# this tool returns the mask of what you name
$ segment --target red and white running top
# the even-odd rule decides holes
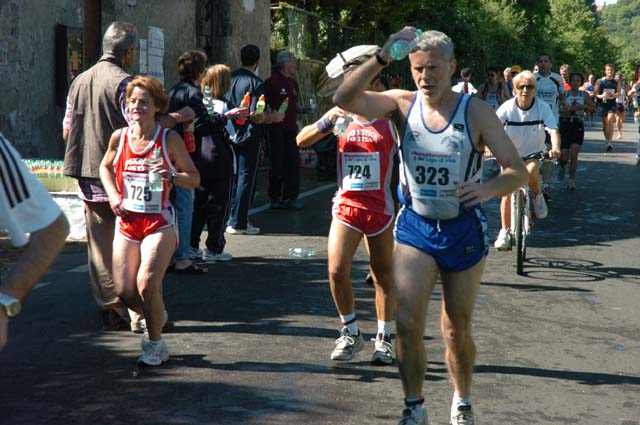
[[[160,213],[169,206],[169,193],[171,186],[169,182],[163,179],[163,192],[151,192],[149,184],[149,170],[148,161],[151,157],[154,149],[159,148],[163,159],[169,165],[171,170],[176,171],[169,159],[166,143],[166,139],[169,129],[163,128],[158,125],[152,141],[141,152],[136,152],[130,139],[133,127],[124,128],[121,133],[120,143],[113,163],[116,177],[116,184],[118,189],[123,195],[123,207],[129,211],[141,213]]]
[[[343,136],[338,136],[338,153],[337,170],[339,189],[334,199],[334,204],[342,204],[365,209],[375,213],[394,215],[395,208],[390,186],[393,166],[393,158],[397,151],[397,132],[391,121],[385,120],[375,120],[363,123],[354,118],[349,124]]]

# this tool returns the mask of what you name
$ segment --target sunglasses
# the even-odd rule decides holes
[[[488,78],[491,78],[496,77],[496,74],[488,74]]]
[[[525,89],[530,90],[534,90],[536,88],[535,85],[527,84],[529,85],[522,85],[516,86],[517,89],[521,91]]]

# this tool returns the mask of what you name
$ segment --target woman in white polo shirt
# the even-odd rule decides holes
[[[514,97],[502,104],[496,112],[507,133],[515,145],[521,157],[545,150],[545,131],[550,134],[552,145],[551,155],[556,158],[560,156],[560,141],[556,118],[549,106],[544,102],[536,98],[537,81],[535,75],[529,71],[523,71],[514,77],[513,81],[514,91]],[[540,169],[540,164],[538,160],[529,160],[526,164],[529,175],[529,186],[534,196],[534,211],[537,218],[545,218],[548,212],[545,200],[541,192]],[[502,198],[500,207],[502,227],[494,244],[495,248],[509,248],[511,236],[510,229],[510,197],[506,196]]]

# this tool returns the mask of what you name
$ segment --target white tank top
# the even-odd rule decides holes
[[[471,97],[466,94],[462,94],[451,119],[445,128],[437,132],[430,130],[425,123],[423,117],[423,96],[418,90],[407,115],[401,143],[400,158],[401,156],[400,174],[401,202],[410,207],[421,216],[432,219],[452,219],[470,210],[460,205],[456,194],[455,183],[471,181],[480,182],[482,178],[483,152],[475,150],[469,130],[467,120],[467,110]]]
[[[580,105],[584,105],[585,101],[584,100],[584,96],[582,92],[583,91],[579,91],[577,95],[574,96],[570,91],[566,91],[566,102],[569,106],[577,104]],[[571,112],[565,111],[560,114],[564,118],[577,118],[582,120],[582,113],[577,111]]]

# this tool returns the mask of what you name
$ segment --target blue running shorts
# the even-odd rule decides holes
[[[478,207],[458,217],[447,220],[438,220],[425,218],[419,215],[405,205],[399,212],[394,231],[394,240],[398,243],[411,246],[424,252],[433,257],[442,271],[453,272],[459,272],[471,268],[487,255],[489,247],[488,230],[486,217],[482,208]]]

